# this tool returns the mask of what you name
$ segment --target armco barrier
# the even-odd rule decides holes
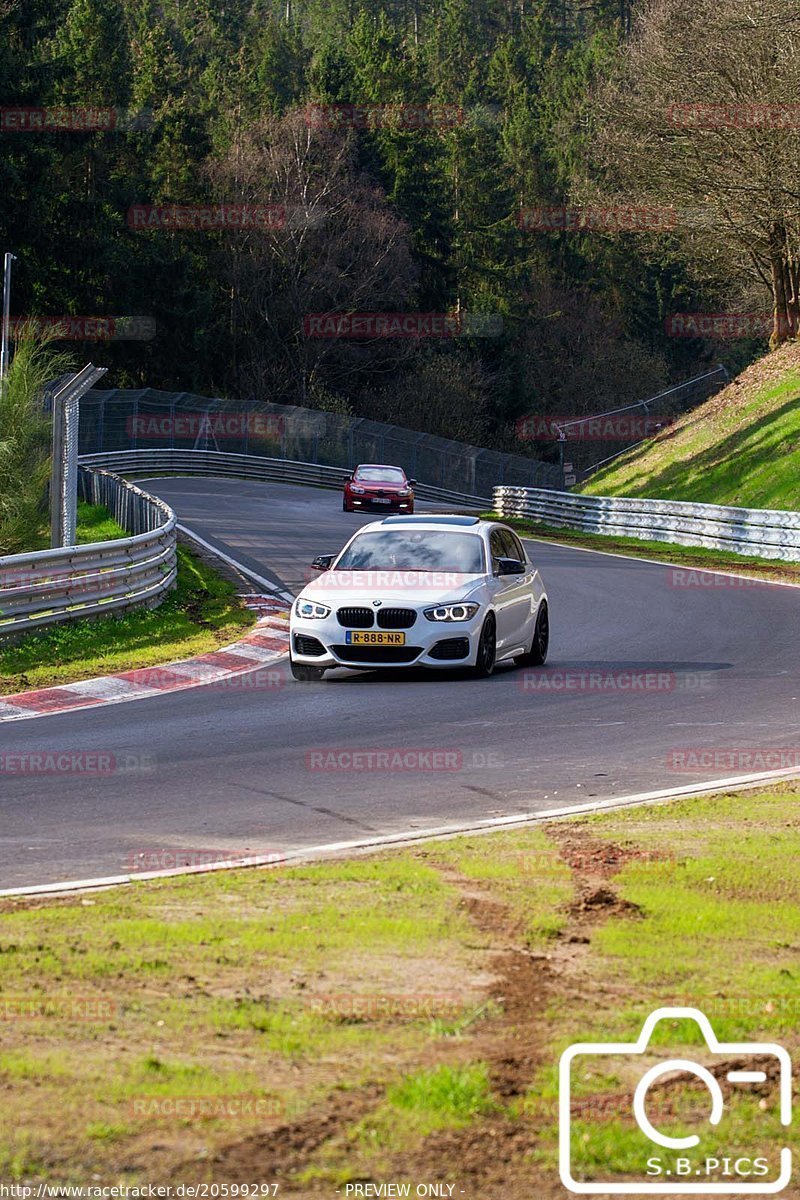
[[[106,542],[0,557],[0,638],[54,623],[128,608],[156,605],[176,583],[176,516],[166,504],[131,484],[107,472],[82,468],[78,486],[82,497],[92,503],[105,505],[116,519],[132,536]]]
[[[750,509],[674,501],[587,496],[548,490],[500,486],[494,489],[494,511],[506,517],[526,517],[546,524],[589,532],[725,550],[748,556],[800,562],[800,513],[793,511]]]
[[[150,472],[163,473],[196,474],[290,483],[340,490],[351,472],[344,468],[250,455],[214,451],[183,449],[145,449],[107,452],[83,455],[79,461],[87,466],[104,466],[126,475],[142,475]],[[486,508],[492,504],[489,498],[418,483],[414,489],[416,498],[470,508]]]

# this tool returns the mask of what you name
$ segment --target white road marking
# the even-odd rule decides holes
[[[502,817],[422,829],[410,828],[402,832],[363,839],[337,842],[285,851],[281,861],[275,862],[275,856],[256,856],[185,868],[61,882],[0,890],[0,897],[31,896],[91,890],[155,879],[256,866],[271,867],[325,858],[375,852],[434,839],[450,839],[458,836],[473,835],[620,808],[640,806],[719,793],[733,789],[754,790],[771,783],[787,782],[800,778],[800,770],[784,771],[779,770],[714,780],[686,786],[624,796],[590,803],[515,814]]]

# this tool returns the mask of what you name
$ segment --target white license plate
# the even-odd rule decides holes
[[[374,503],[383,504],[389,504],[391,503],[390,499],[386,498],[380,498],[374,497],[372,499]]]

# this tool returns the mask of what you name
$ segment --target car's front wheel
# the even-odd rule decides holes
[[[296,680],[306,682],[317,681],[322,679],[326,669],[299,663],[290,658],[290,667],[292,675]]]
[[[547,602],[543,600],[538,611],[530,649],[525,653],[514,657],[515,664],[519,666],[537,666],[544,665],[547,657],[549,645],[549,616]]]
[[[494,616],[491,612],[485,619],[480,635],[475,664],[471,671],[476,678],[487,678],[493,674],[496,658],[496,625]]]

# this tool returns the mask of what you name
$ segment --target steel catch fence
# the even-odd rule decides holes
[[[396,463],[421,484],[469,495],[489,497],[495,484],[559,488],[564,485],[560,466],[521,455],[492,450],[385,423],[328,412],[249,399],[243,401],[204,397],[185,392],[171,393],[147,388],[139,390],[91,390],[81,399],[80,455],[136,450],[197,450],[286,460],[351,470],[360,462]]]

